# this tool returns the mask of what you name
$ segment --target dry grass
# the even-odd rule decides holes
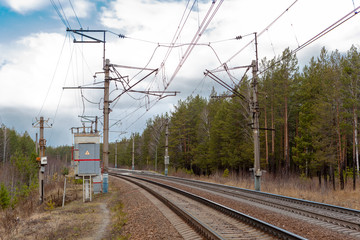
[[[318,181],[318,178],[308,179],[304,179],[299,177],[279,178],[274,178],[268,174],[265,173],[261,179],[261,191],[270,193],[298,198],[329,204],[360,210],[360,180],[358,177],[356,184],[357,188],[354,192],[352,184],[352,179],[349,179],[344,190],[340,190],[338,182],[336,185],[336,190],[334,191],[330,183],[325,187],[324,182],[320,188]],[[227,178],[223,177],[223,173],[217,173],[207,177],[203,176],[199,177],[192,175],[191,176],[183,172],[179,171],[173,175],[205,181],[217,183],[249,189],[254,189],[254,179],[250,176],[238,176],[232,173]]]
[[[82,196],[82,186],[73,184],[74,183],[68,180],[67,187],[67,200],[64,208],[61,208],[63,183],[54,181],[51,186],[47,184],[46,195],[46,199],[42,205],[38,205],[38,193],[34,198],[34,209],[26,214],[21,214],[23,207],[14,210],[0,211],[0,240],[7,239],[87,239],[111,239],[114,234],[110,236],[110,233],[115,233],[116,239],[128,239],[121,235],[121,227],[126,221],[126,216],[120,211],[110,211],[111,218],[109,222],[103,221],[108,213],[104,208],[111,209],[111,206],[118,206],[117,210],[121,210],[121,203],[118,199],[119,195],[118,185],[114,187],[111,181],[109,187],[111,191],[107,194],[100,194],[93,196],[92,202],[83,203]],[[51,208],[49,202],[54,204]]]
[[[95,195],[92,202],[83,203],[81,198],[70,202],[63,208],[61,207],[47,208],[45,203],[36,211],[27,218],[20,218],[19,222],[9,231],[5,232],[0,230],[0,239],[81,239],[93,239],[94,234],[98,232],[99,227],[103,221],[103,211],[100,205],[107,201],[110,195]],[[79,192],[79,193],[81,197],[81,192]]]

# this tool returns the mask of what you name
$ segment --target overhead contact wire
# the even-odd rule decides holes
[[[258,34],[257,32],[257,37],[259,37],[266,31],[281,18],[284,14],[288,12],[290,8],[291,8],[296,4],[298,0],[295,0],[291,5],[276,18],[260,32]],[[224,64],[230,62],[232,60],[246,48],[255,41],[253,39],[231,57],[227,60]],[[215,69],[217,69],[223,67],[223,63],[222,65]]]

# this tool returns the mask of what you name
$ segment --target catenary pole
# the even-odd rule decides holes
[[[104,116],[103,133],[103,160],[104,172],[106,173],[108,172],[109,152],[109,101],[109,87],[110,83],[109,72],[109,66],[110,62],[109,59],[106,59],[104,69],[105,73],[104,94],[104,103],[103,112]]]
[[[257,65],[256,60],[252,61],[253,75],[253,81],[252,85],[253,89],[252,96],[252,110],[251,112],[253,120],[253,130],[254,152],[254,175],[255,181],[254,185],[256,191],[260,191],[261,187],[261,182],[260,177],[261,179],[260,158],[260,150],[259,129],[259,109],[257,97],[258,92],[257,87]]]

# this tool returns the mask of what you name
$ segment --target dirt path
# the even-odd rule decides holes
[[[100,240],[105,238],[106,234],[106,230],[110,223],[110,213],[105,203],[101,203],[99,206],[102,211],[102,217],[103,215],[102,221],[96,234],[93,239]]]

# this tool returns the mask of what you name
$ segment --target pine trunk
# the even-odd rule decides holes
[[[357,117],[356,108],[354,104],[353,109],[353,117],[354,121],[353,132],[353,152],[353,159],[354,163],[353,165],[354,169],[356,164],[357,175],[358,173],[359,175],[359,151],[358,142],[357,121]]]
[[[267,118],[266,103],[265,105],[264,113],[265,115],[265,121],[264,125],[265,129],[265,152],[266,168],[268,172],[269,169],[269,158],[268,141],[268,137],[267,126],[268,128],[267,123]]]
[[[285,169],[285,173],[288,174],[289,172],[289,150],[288,127],[288,107],[287,96],[285,96],[284,111],[284,153]]]
[[[275,170],[275,130],[272,131],[271,148],[271,161],[274,167],[273,166],[273,170]],[[275,129],[274,116],[274,110],[273,103],[271,103],[271,128],[274,129]]]
[[[338,167],[339,177],[340,187],[342,191],[344,188],[344,181],[342,169],[343,165],[342,146],[342,140],[340,128],[340,121],[339,110],[339,106],[337,103],[336,108],[337,127],[338,143]]]

